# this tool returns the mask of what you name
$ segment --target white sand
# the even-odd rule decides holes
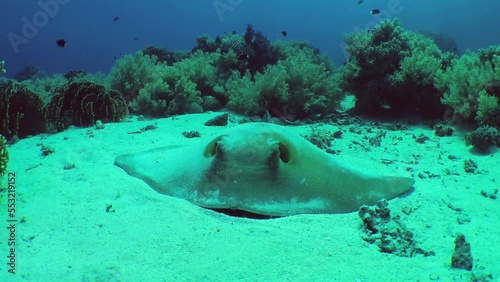
[[[500,278],[500,199],[493,200],[482,196],[480,190],[492,191],[500,188],[500,152],[485,156],[476,155],[466,148],[460,133],[444,138],[435,137],[432,129],[417,127],[402,132],[388,131],[380,147],[372,147],[368,153],[352,141],[367,143],[361,136],[348,131],[349,126],[341,127],[345,132],[343,138],[334,141],[333,147],[342,151],[339,157],[355,159],[357,165],[383,167],[383,171],[404,172],[407,167],[413,168],[416,181],[414,193],[389,201],[392,212],[401,215],[401,219],[413,233],[420,248],[435,252],[435,256],[405,258],[379,252],[378,247],[362,240],[360,231],[361,221],[357,214],[304,215],[268,220],[255,220],[231,217],[198,207],[182,200],[159,194],[141,180],[131,177],[113,163],[117,155],[145,150],[158,146],[197,142],[180,135],[184,131],[197,130],[204,136],[214,135],[220,128],[203,126],[204,122],[219,113],[207,113],[156,120],[159,129],[138,134],[128,134],[156,121],[126,122],[109,124],[102,130],[91,129],[95,137],[91,138],[86,134],[88,129],[73,128],[61,133],[24,139],[9,148],[11,156],[9,171],[17,173],[17,219],[25,219],[25,223],[17,223],[16,276],[7,272],[7,232],[2,228],[0,243],[0,281],[418,281],[438,280],[443,281],[468,281],[470,271],[451,269],[450,262],[456,233],[463,233],[471,244],[475,274],[491,273],[496,281]],[[465,174],[462,162],[469,159],[476,161],[482,174]],[[41,155],[39,143],[55,148],[55,153],[45,157]],[[431,137],[425,144],[417,144],[412,137],[421,133]],[[6,227],[6,197],[1,199],[0,215]],[[310,126],[290,127],[301,134],[310,133]],[[440,177],[420,179],[417,175],[426,171]],[[381,164],[380,159],[395,160],[391,165]],[[63,170],[66,164],[75,164],[75,169]],[[112,205],[115,212],[106,212],[107,205]],[[402,209],[413,209],[409,215],[402,213]],[[398,136],[404,139],[398,143],[392,139]],[[448,155],[456,156],[457,160],[449,160]],[[336,131],[337,126],[323,126]],[[446,168],[454,174],[446,176]]]

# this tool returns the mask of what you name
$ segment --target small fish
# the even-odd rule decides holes
[[[281,33],[285,38],[287,35],[287,31],[282,31]]]
[[[116,22],[117,21],[121,18],[119,17],[114,17],[113,20],[114,21]]]
[[[238,56],[238,60],[247,60],[251,57],[247,54],[240,54],[242,55]]]
[[[138,37],[134,37],[133,40],[138,40],[139,38]]]
[[[56,41],[56,43],[59,47],[64,48],[65,48],[67,44],[66,40],[62,39],[60,39]]]
[[[380,10],[378,9],[374,9],[369,12],[373,15],[375,15],[380,13]]]
[[[359,5],[363,3],[364,1],[363,0],[359,0],[357,3],[357,5]]]

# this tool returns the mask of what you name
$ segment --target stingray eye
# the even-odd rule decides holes
[[[205,150],[204,155],[206,157],[212,157],[216,155],[218,155],[218,156],[222,154],[221,146],[220,142],[223,137],[224,136],[219,136],[208,144]]]
[[[280,156],[279,156],[282,162],[287,163],[290,161],[290,151],[288,147],[284,144],[280,142],[279,145],[279,150]]]
[[[274,147],[268,159],[267,160],[267,165],[272,169],[278,169],[280,164],[280,160],[283,163],[288,163],[290,160],[290,151],[287,146],[280,142],[278,142],[277,147],[278,148]]]

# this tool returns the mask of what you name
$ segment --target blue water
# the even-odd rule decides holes
[[[131,0],[2,0],[0,6],[2,17],[0,28],[0,60],[6,59],[7,77],[11,77],[29,63],[33,63],[49,73],[63,73],[70,70],[79,69],[91,72],[108,71],[114,63],[115,58],[134,52],[149,44],[161,45],[171,49],[192,49],[198,35],[206,33],[214,37],[233,30],[243,34],[248,23],[253,24],[255,29],[261,31],[272,40],[306,40],[330,55],[338,66],[345,61],[346,55],[342,47],[342,35],[360,29],[369,28],[382,19],[397,17],[406,29],[417,31],[428,28],[456,39],[458,50],[485,48],[490,45],[500,44],[500,1],[482,0],[478,1],[460,0],[366,0],[361,5],[357,5],[357,0],[154,0],[147,1]],[[59,48],[55,42],[61,38],[67,41],[67,48]],[[382,10],[378,16],[371,15],[369,11],[375,8]],[[289,33],[285,39],[281,34],[282,29]]]

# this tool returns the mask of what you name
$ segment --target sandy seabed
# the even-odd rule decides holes
[[[113,163],[116,156],[168,145],[189,145],[198,140],[185,138],[181,132],[195,130],[203,136],[213,136],[222,128],[203,126],[204,122],[221,113],[204,113],[155,120],[137,121],[137,117],[120,123],[106,124],[104,129],[71,128],[60,133],[23,139],[9,148],[11,160],[7,171],[15,173],[16,205],[15,275],[8,273],[9,229],[2,228],[0,243],[0,281],[431,281],[469,281],[471,276],[491,275],[494,281],[500,281],[500,199],[492,199],[481,195],[481,190],[490,193],[500,188],[500,152],[495,148],[490,155],[479,155],[464,144],[462,132],[456,130],[451,137],[437,137],[428,126],[411,126],[408,130],[388,131],[379,147],[364,146],[363,136],[377,134],[377,128],[373,132],[350,130],[351,125],[318,125],[317,129],[344,132],[343,137],[333,141],[332,148],[340,151],[339,158],[361,167],[373,167],[386,174],[411,167],[416,184],[413,193],[389,201],[389,207],[413,233],[419,247],[436,253],[432,256],[419,255],[409,258],[380,252],[378,247],[362,240],[361,220],[356,212],[344,214],[302,215],[264,220],[232,217],[196,206],[186,201],[157,193],[143,181],[132,177]],[[474,267],[472,271],[451,269],[450,262],[457,233],[463,233],[471,245]],[[0,199],[0,217],[7,228],[7,194]],[[479,166],[475,173],[465,173],[464,162],[471,159]],[[303,136],[311,132],[310,125],[288,127]],[[128,134],[155,122],[159,128],[139,134]],[[40,144],[55,149],[54,153],[43,157]],[[422,144],[414,141],[421,133],[431,138]]]

